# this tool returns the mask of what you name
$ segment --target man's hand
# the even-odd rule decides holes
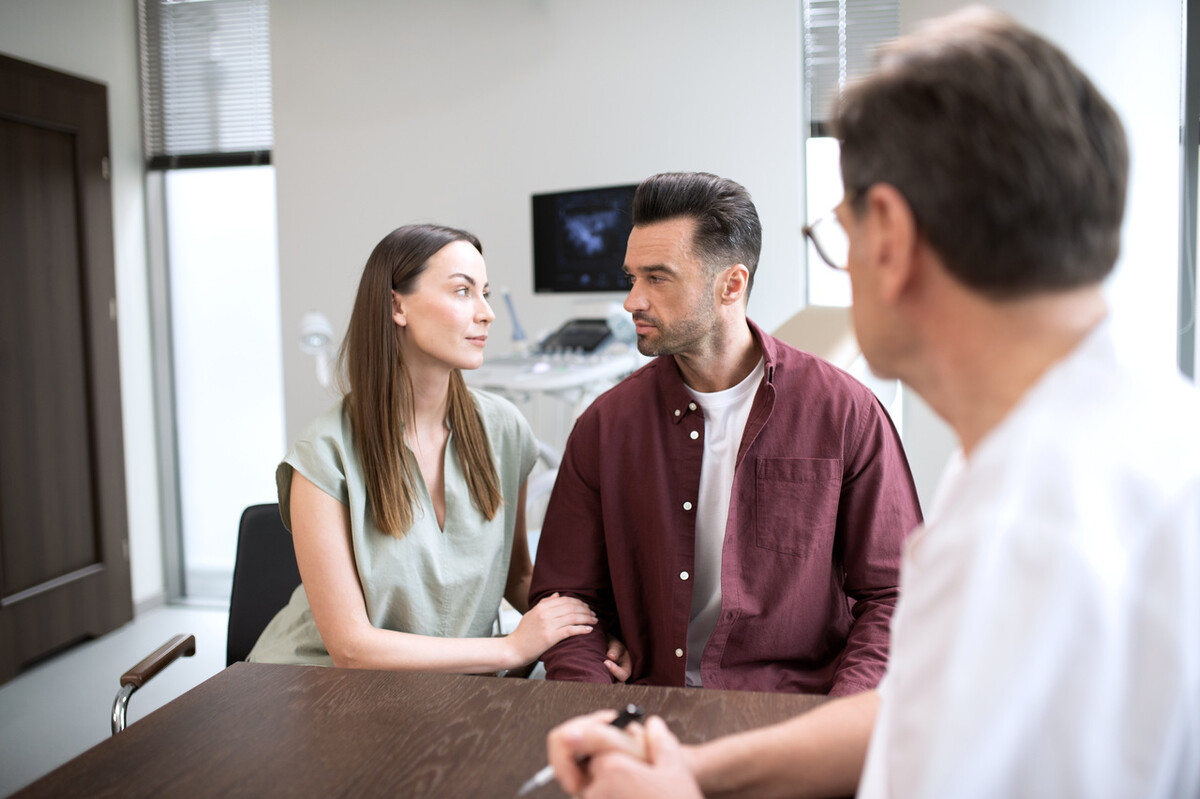
[[[568,794],[581,796],[585,799],[603,799],[610,797],[693,799],[702,795],[684,759],[681,746],[660,717],[650,717],[644,726],[634,723],[623,731],[612,727],[613,710],[605,710],[571,720],[552,730],[548,738],[548,756],[560,784]]]
[[[604,665],[616,680],[620,683],[625,683],[629,679],[632,669],[632,662],[627,648],[620,639],[609,636]]]

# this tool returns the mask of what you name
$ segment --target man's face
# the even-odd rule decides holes
[[[718,330],[713,280],[705,266],[693,252],[692,241],[696,222],[687,216],[633,228],[629,238],[624,268],[631,281],[631,287],[623,307],[632,314],[637,334],[639,352],[649,356],[687,354],[703,350]]]

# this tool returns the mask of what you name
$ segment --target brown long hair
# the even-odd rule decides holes
[[[346,336],[339,351],[339,372],[355,445],[363,469],[370,513],[378,530],[401,538],[413,524],[415,507],[419,501],[414,479],[415,464],[405,455],[404,424],[415,415],[413,384],[400,350],[398,328],[392,317],[392,291],[409,294],[432,256],[453,241],[466,241],[482,253],[480,241],[467,231],[436,225],[423,224],[400,227],[379,241],[364,267]],[[499,482],[483,423],[459,369],[451,372],[448,402],[448,419],[473,504],[488,520],[492,519],[502,503]]]

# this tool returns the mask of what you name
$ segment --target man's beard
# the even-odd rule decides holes
[[[655,325],[655,336],[639,334],[637,338],[637,346],[640,353],[647,356],[672,355],[690,350],[711,333],[714,325],[714,315],[708,308],[698,314],[690,316],[681,322],[668,328],[663,327],[657,320],[644,315],[634,314],[635,322],[639,320]]]

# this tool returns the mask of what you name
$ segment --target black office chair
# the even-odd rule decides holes
[[[283,525],[277,502],[250,506],[245,509],[240,520],[227,628],[227,666],[245,659],[268,623],[287,603],[301,580],[295,557],[292,535]],[[195,637],[180,635],[173,638],[123,675],[112,713],[112,731],[114,735],[125,727],[126,708],[131,694],[178,657],[195,653]],[[509,671],[506,676],[527,677],[537,662]]]
[[[244,660],[269,622],[287,603],[301,580],[296,562],[292,536],[283,524],[277,502],[250,506],[243,513],[240,521],[227,628],[227,665]]]
[[[291,535],[283,525],[277,503],[250,506],[244,511],[240,520],[227,630],[227,666],[245,659],[267,624],[288,601],[301,580],[295,558]],[[195,638],[191,635],[176,635],[124,674],[112,707],[111,726],[114,735],[125,728],[128,702],[132,694],[177,658],[195,654]]]

